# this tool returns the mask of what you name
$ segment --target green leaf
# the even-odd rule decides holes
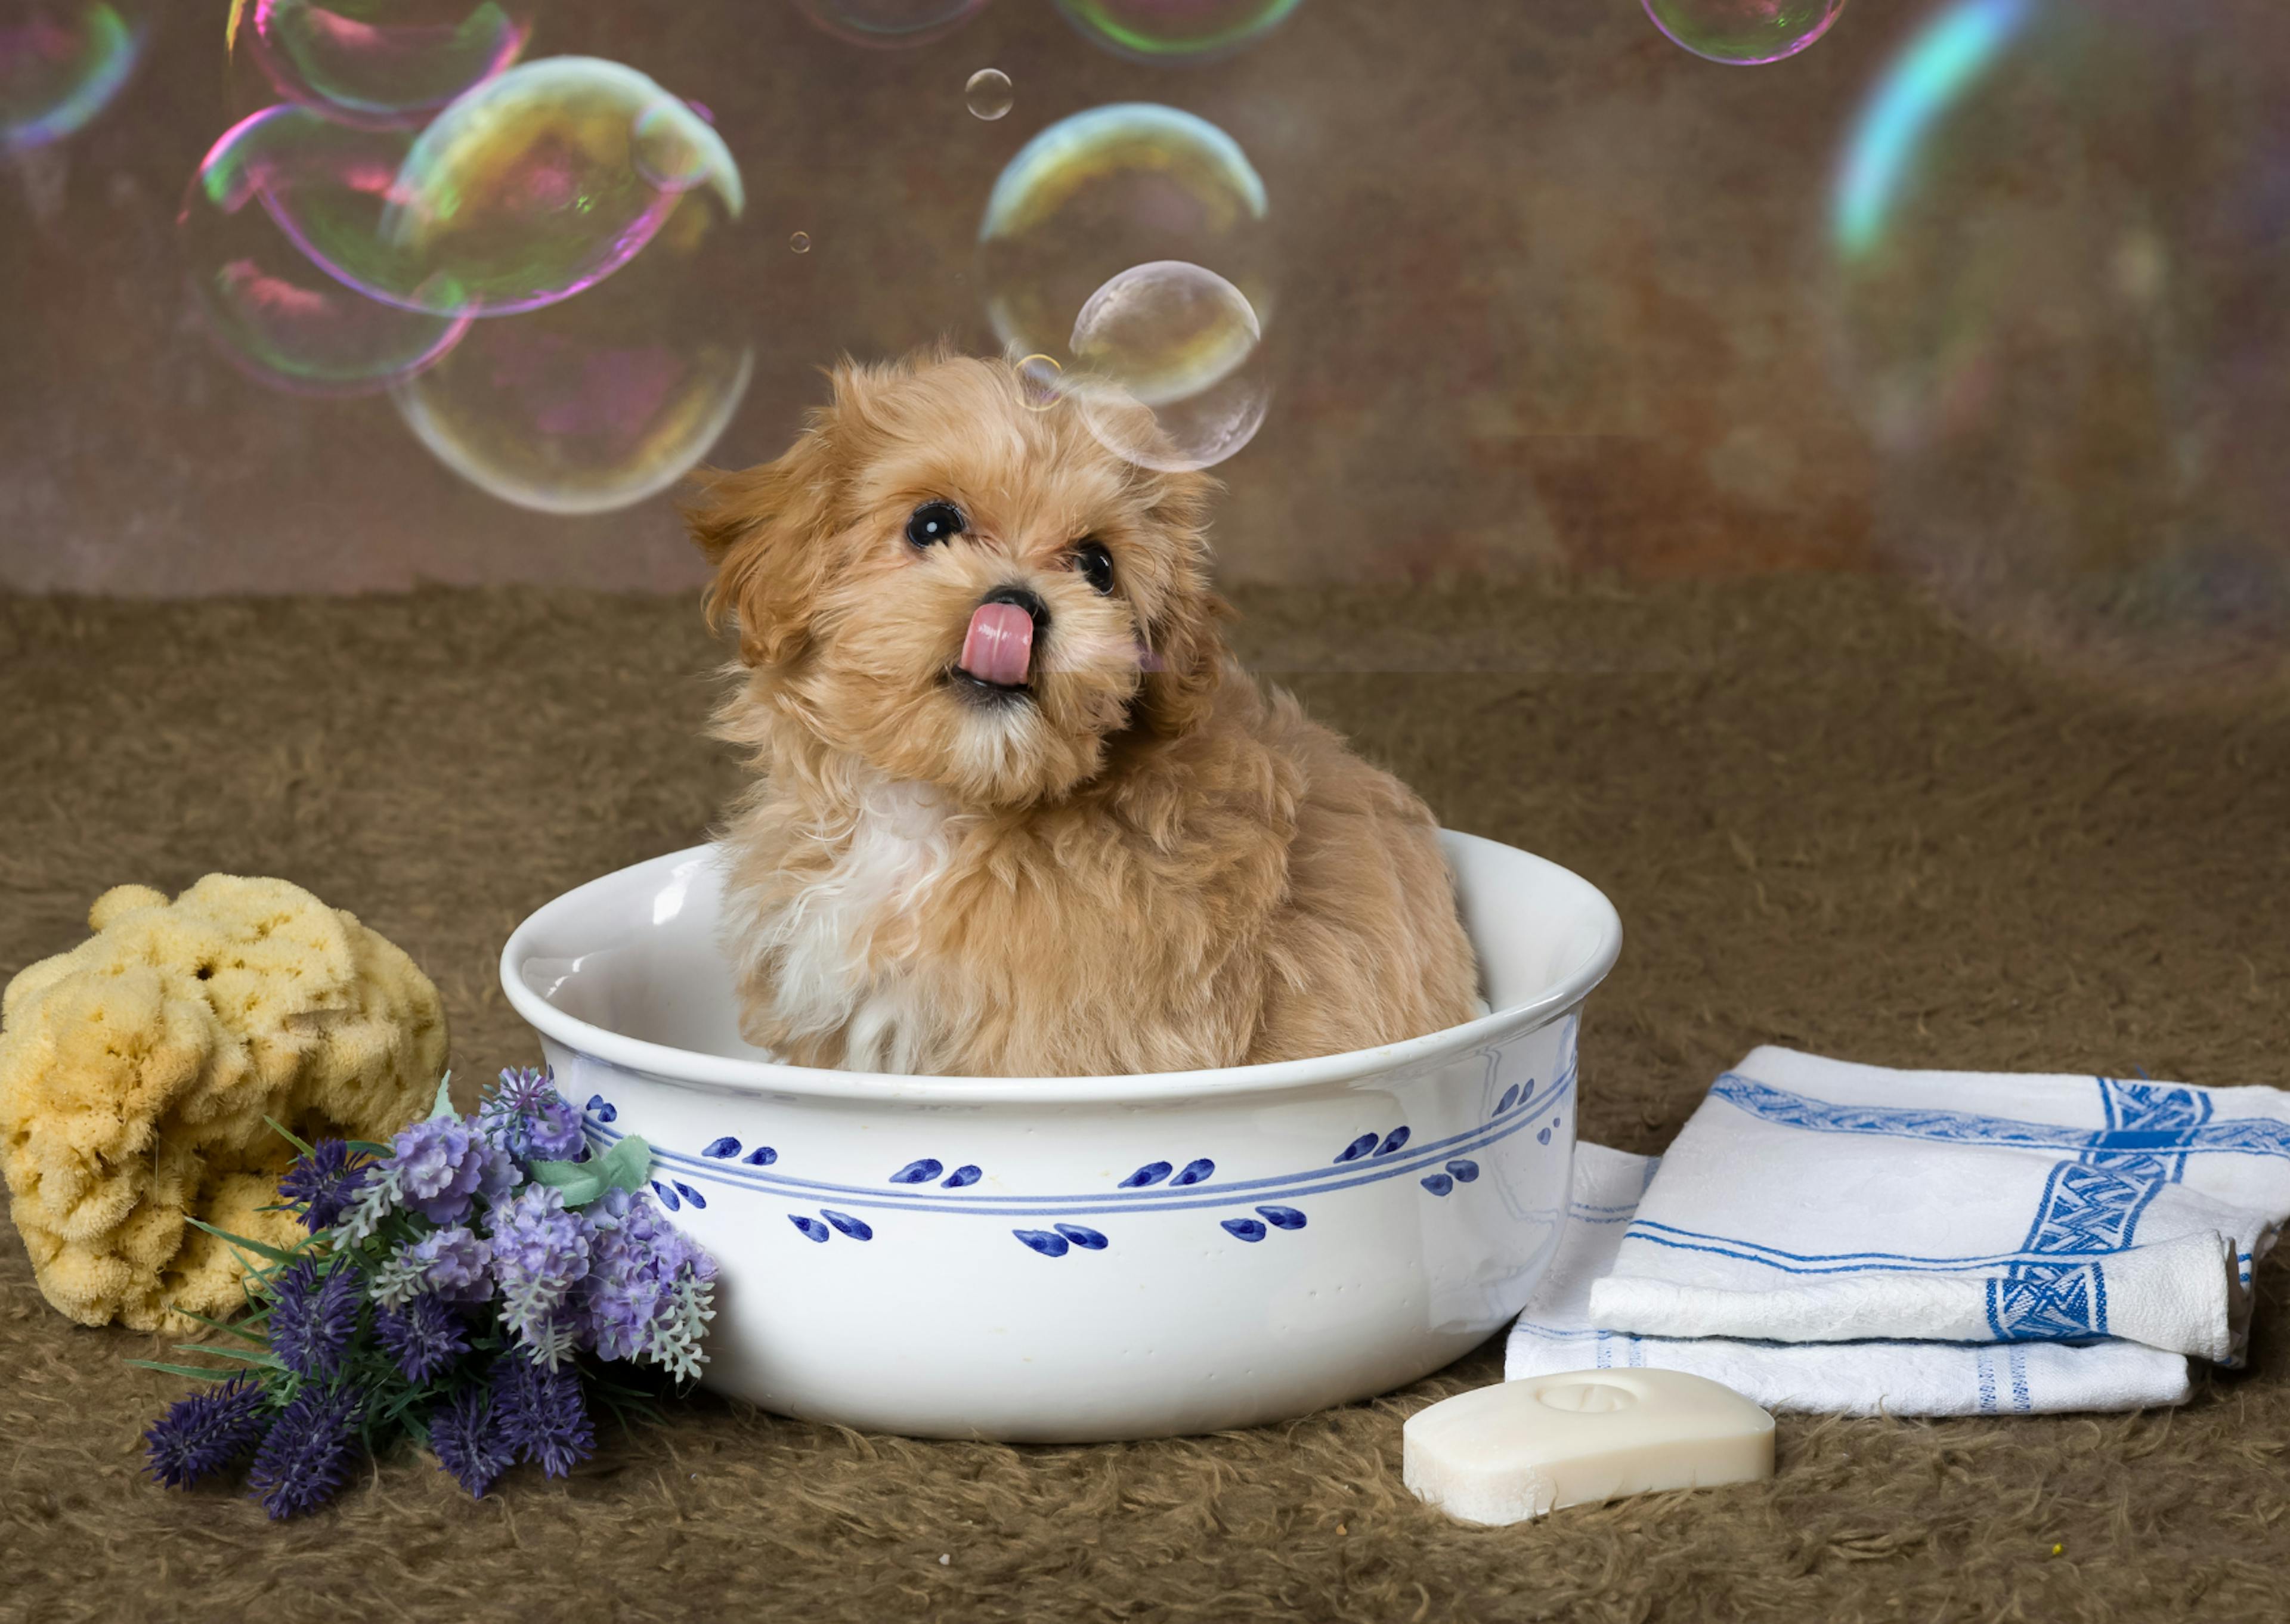
[[[540,1161],[527,1164],[528,1173],[533,1181],[557,1188],[568,1208],[576,1208],[594,1200],[608,1187],[605,1178],[595,1164],[556,1161]]]
[[[452,1106],[450,1096],[451,1073],[449,1069],[441,1079],[433,1108],[429,1115],[430,1121],[444,1118],[458,1118],[459,1114]]]
[[[394,1154],[392,1146],[371,1141],[356,1140],[345,1141],[349,1151],[379,1158],[387,1157]]]
[[[267,1345],[267,1335],[246,1329],[247,1321],[233,1322],[219,1321],[171,1304],[174,1311],[201,1325],[260,1344]],[[250,1318],[261,1318],[263,1315],[255,1315]]]
[[[277,1356],[267,1351],[250,1352],[207,1345],[175,1345],[175,1350],[199,1354],[255,1366],[284,1372],[288,1368]]]
[[[629,1134],[623,1138],[603,1157],[599,1165],[608,1184],[633,1193],[644,1186],[649,1172],[651,1155],[647,1142],[639,1136]]]
[[[200,1230],[214,1236],[235,1247],[243,1247],[255,1254],[275,1263],[292,1262],[298,1254],[221,1230],[196,1218],[187,1218],[186,1221]]]
[[[131,1366],[148,1369],[173,1375],[203,1380],[218,1381],[226,1380],[240,1372],[228,1368],[197,1367],[139,1359],[129,1359],[123,1362]]]
[[[295,1148],[301,1155],[308,1156],[313,1154],[313,1147],[274,1119],[265,1114],[263,1120],[267,1124]]]

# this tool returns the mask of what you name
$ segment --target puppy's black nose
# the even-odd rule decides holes
[[[980,604],[1005,604],[1021,608],[1029,616],[1037,632],[1048,626],[1051,618],[1048,607],[1034,591],[1021,585],[1007,584],[994,588],[982,596]]]

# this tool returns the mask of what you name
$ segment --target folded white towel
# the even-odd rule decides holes
[[[2290,1211],[2290,1094],[2264,1087],[2215,1089],[2090,1076],[1897,1071],[1764,1047],[1718,1080],[1665,1156],[1588,1308],[1595,1325],[1667,1337],[1726,1336],[1801,1343],[1881,1338],[2016,1343],[2110,1337],[2234,1363],[2247,1331],[2250,1269]]]
[[[1625,1230],[1657,1163],[1586,1142],[1576,1150],[1573,1207],[1550,1269],[1513,1328],[1507,1347],[1506,1377],[1514,1379],[1587,1368],[1643,1367],[1676,1370],[1720,1381],[1770,1409],[1919,1416],[2008,1412],[2123,1410],[2183,1403],[2190,1393],[2187,1357],[2120,1340],[1997,1344],[1895,1340],[1817,1343],[1651,1338],[1594,1328],[1589,1308],[1592,1284],[1612,1268]]]

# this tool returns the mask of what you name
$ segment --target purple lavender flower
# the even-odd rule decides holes
[[[257,1452],[248,1477],[250,1491],[275,1520],[305,1511],[331,1497],[340,1488],[356,1443],[358,1406],[357,1394],[348,1388],[329,1390],[313,1385],[304,1387],[272,1423]]]
[[[483,1163],[476,1196],[488,1210],[502,1204],[524,1180],[524,1172],[511,1154],[502,1147],[489,1140],[483,1140],[482,1145]]]
[[[505,1206],[494,1209],[489,1218],[493,1275],[500,1292],[503,1323],[529,1340],[546,1327],[573,1286],[589,1273],[589,1231],[580,1217],[565,1209],[561,1193],[550,1187],[532,1184]]]
[[[235,1464],[254,1447],[264,1433],[264,1392],[244,1373],[221,1385],[177,1401],[145,1434],[149,1470],[164,1484],[182,1488]]]
[[[590,1268],[575,1300],[583,1332],[602,1358],[632,1359],[651,1349],[656,1324],[673,1310],[676,1283],[687,1270],[701,1281],[713,1280],[716,1270],[712,1258],[665,1220],[647,1194],[610,1189],[584,1213],[591,1228]]]
[[[523,1459],[540,1464],[548,1476],[566,1476],[572,1466],[593,1453],[595,1436],[576,1372],[570,1368],[549,1369],[512,1352],[497,1360],[493,1372],[493,1405],[500,1439]]]
[[[443,1468],[475,1497],[480,1498],[514,1460],[514,1452],[500,1436],[492,1419],[493,1398],[486,1388],[471,1385],[431,1409],[428,1420],[430,1444]]]
[[[584,1145],[581,1113],[556,1091],[548,1071],[531,1068],[504,1069],[496,1088],[480,1108],[480,1124],[492,1138],[520,1160],[540,1159],[570,1160],[579,1158]]]
[[[436,1224],[452,1224],[465,1217],[486,1172],[486,1158],[481,1140],[460,1119],[448,1116],[428,1119],[400,1132],[393,1141],[393,1162],[405,1204]]]
[[[494,1285],[487,1271],[492,1259],[492,1249],[466,1227],[455,1226],[436,1230],[404,1247],[401,1254],[408,1268],[417,1268],[426,1287],[449,1302],[475,1304],[489,1300]]]
[[[340,1268],[322,1272],[318,1260],[305,1257],[292,1264],[276,1281],[268,1325],[270,1350],[294,1373],[312,1381],[330,1379],[340,1367],[344,1351],[356,1329],[361,1300],[359,1278],[350,1268]]]
[[[351,1151],[346,1142],[338,1139],[319,1140],[308,1154],[299,1156],[278,1182],[282,1199],[303,1206],[300,1220],[311,1234],[332,1226],[355,1198],[372,1168],[371,1161]]]
[[[419,1384],[428,1382],[469,1349],[464,1326],[437,1296],[426,1293],[416,1297],[402,1309],[383,1308],[377,1312],[375,1322],[379,1340],[407,1380]]]

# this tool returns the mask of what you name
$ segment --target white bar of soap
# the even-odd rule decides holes
[[[1766,1411],[1729,1388],[1700,1376],[1657,1369],[1604,1369],[1551,1374],[1502,1382],[1440,1401],[1408,1419],[1403,1429],[1404,1483],[1420,1498],[1461,1520],[1489,1525],[1513,1523],[1561,1508],[1661,1490],[1765,1480],[1774,1472],[1774,1419]]]

